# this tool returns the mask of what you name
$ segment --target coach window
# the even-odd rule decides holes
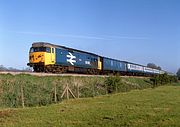
[[[113,66],[113,61],[111,59],[111,66]]]

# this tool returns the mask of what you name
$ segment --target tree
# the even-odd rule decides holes
[[[156,68],[156,65],[153,63],[149,63],[148,62],[147,67]]]
[[[157,64],[152,63],[148,63],[147,66],[147,67],[155,69],[161,70],[161,67],[156,65]]]
[[[180,68],[179,68],[176,74],[177,74],[178,79],[180,80]]]
[[[4,71],[9,70],[7,68],[2,65],[0,65],[0,71]]]
[[[157,66],[158,71],[159,70],[162,70],[160,66]]]

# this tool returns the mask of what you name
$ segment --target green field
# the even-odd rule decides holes
[[[174,86],[163,86],[153,89],[151,88],[143,90],[134,90],[129,92],[89,98],[64,101],[62,103],[39,107],[34,107],[22,109],[23,108],[9,109],[1,109],[0,114],[0,126],[25,127],[27,126],[32,127],[51,127],[58,126],[56,127],[69,126],[79,126],[83,127],[92,126],[100,126],[104,127],[117,126],[128,126],[130,127],[135,126],[139,127],[140,126],[144,127],[147,126],[168,126],[175,126],[180,127],[180,85]]]

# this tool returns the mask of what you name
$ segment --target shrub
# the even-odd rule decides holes
[[[111,93],[118,92],[121,87],[122,84],[121,77],[117,76],[113,77],[115,76],[110,76],[112,77],[107,77],[105,81],[107,92],[107,93]]]
[[[172,76],[168,75],[165,73],[166,74],[157,75],[153,77],[150,79],[153,83],[153,87],[156,87],[161,85],[165,85],[169,83],[172,84],[170,83],[177,82],[178,81],[176,76]]]

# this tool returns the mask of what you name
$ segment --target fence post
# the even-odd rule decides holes
[[[117,86],[117,82],[116,85],[116,93],[118,93]]]
[[[77,98],[75,96],[69,87],[68,84],[67,84],[61,96],[61,98],[63,98],[66,92],[67,101],[68,99],[69,101],[69,91],[70,93],[73,97],[73,98]]]
[[[69,93],[68,89],[69,87],[67,83],[67,88],[66,92],[67,100],[69,100]]]
[[[56,104],[57,101],[57,94],[56,83],[54,86],[54,100]]]
[[[20,81],[21,85],[20,83],[21,91],[21,96],[22,108],[26,107],[24,105],[24,94],[22,81],[21,83]]]
[[[93,82],[92,86],[93,86],[92,90],[93,88],[93,98],[95,95],[95,86]]]
[[[77,98],[79,98],[79,82],[77,85]]]

